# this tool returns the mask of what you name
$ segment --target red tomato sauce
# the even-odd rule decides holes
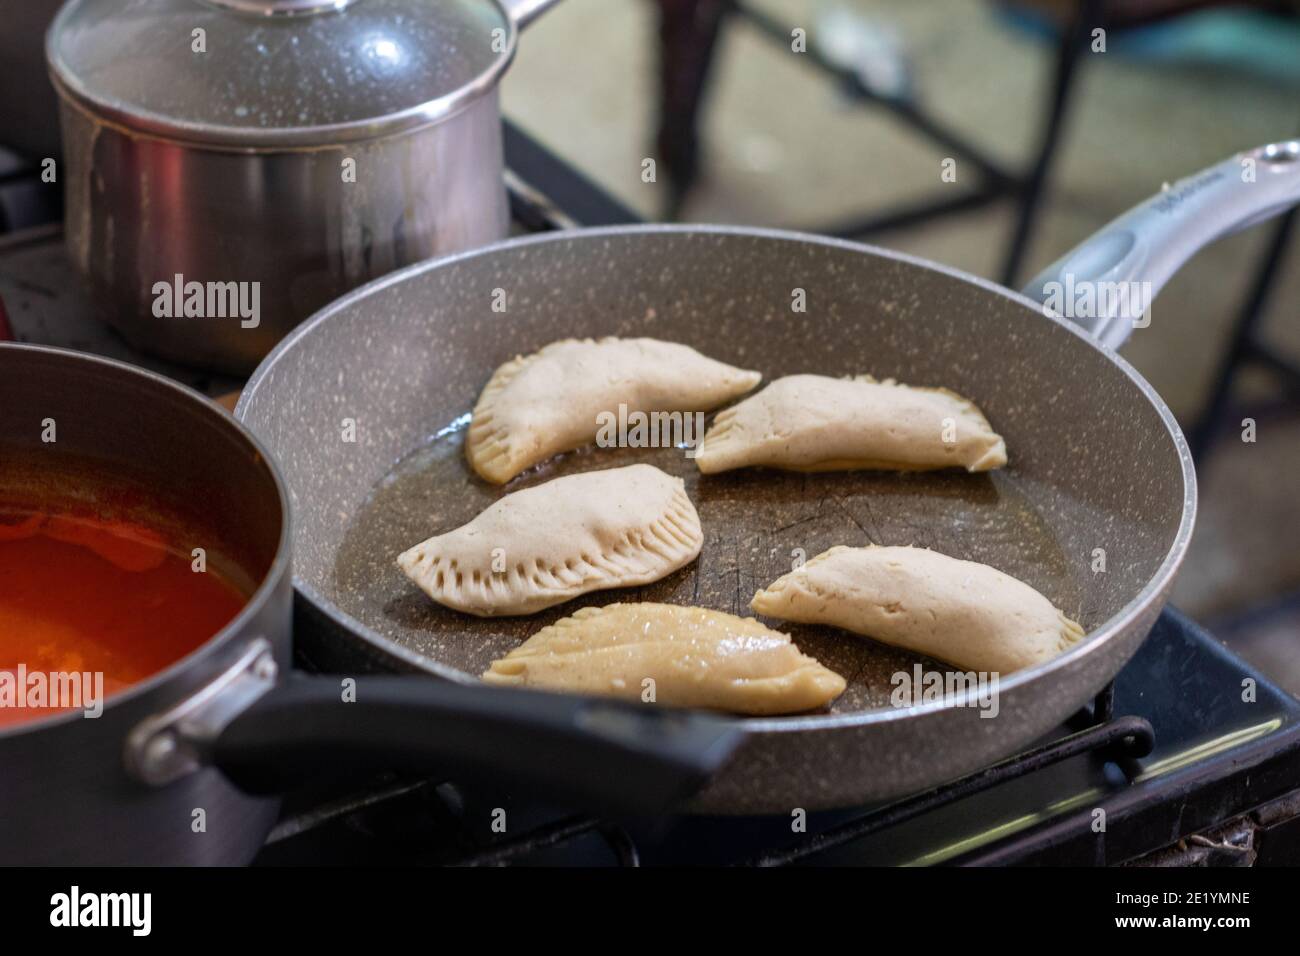
[[[32,687],[32,674],[102,674],[102,691],[107,697],[159,671],[193,651],[233,619],[247,601],[247,595],[210,567],[194,571],[190,546],[167,540],[163,533],[133,521],[9,508],[0,503],[0,671],[10,674],[7,689],[15,699],[5,700],[5,675],[0,672],[0,728],[66,709],[50,698],[37,705],[18,706],[14,692],[21,665]]]

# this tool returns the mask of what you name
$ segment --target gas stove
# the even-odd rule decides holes
[[[601,865],[748,864],[761,866],[894,864],[1261,865],[1300,863],[1300,704],[1178,611],[1165,610],[1138,654],[1096,701],[1030,750],[977,773],[891,804],[812,814],[797,833],[788,818],[680,816],[654,820],[600,820],[493,784],[389,775],[342,778],[292,794],[256,865],[338,864]],[[140,354],[91,316],[91,305],[64,255],[59,224],[57,198],[40,185],[38,170],[11,159],[0,165],[0,299],[8,309],[0,336],[91,351],[150,367],[214,396],[237,391],[242,382],[163,363]],[[506,125],[506,153],[515,233],[634,221],[635,216],[516,127]]]

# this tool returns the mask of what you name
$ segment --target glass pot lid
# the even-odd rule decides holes
[[[93,113],[130,128],[172,139],[237,147],[314,146],[386,135],[437,121],[493,87],[515,53],[516,27],[496,0],[70,0],[55,18],[46,40],[46,55],[57,87]]]

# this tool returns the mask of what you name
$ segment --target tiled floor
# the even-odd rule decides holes
[[[739,22],[725,35],[707,110],[707,176],[687,208],[688,219],[810,228],[858,212],[965,185],[960,165],[957,187],[939,182],[941,151],[878,113],[851,105],[800,57]],[[1216,68],[1154,65],[1110,53],[1088,55],[1054,176],[1052,191],[1025,265],[1029,275],[1117,214],[1174,180],[1249,146],[1295,135],[1300,128],[1300,90]],[[528,31],[504,88],[505,111],[649,218],[664,208],[666,185],[641,181],[642,159],[652,156],[656,13],[649,0],[567,0]],[[816,41],[830,11],[849,9],[894,33],[911,58],[917,90],[932,111],[1007,164],[1023,164],[1033,150],[1052,51],[1000,19],[991,4],[974,0],[920,0],[908,4],[871,0],[754,0]],[[1256,443],[1229,432],[1203,471],[1201,517],[1195,542],[1174,600],[1201,619],[1214,619],[1300,588],[1299,416],[1260,423]],[[1267,231],[1259,229],[1221,241],[1198,257],[1168,285],[1153,307],[1151,328],[1139,331],[1124,352],[1187,424],[1195,416]],[[1010,209],[1003,205],[871,240],[991,277],[1009,230]],[[1269,337],[1300,358],[1300,238],[1291,247],[1267,317]],[[1270,660],[1278,676],[1300,693],[1300,638],[1286,621],[1240,639],[1243,650]]]

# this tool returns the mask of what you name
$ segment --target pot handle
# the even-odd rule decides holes
[[[292,675],[279,685],[269,643],[259,638],[219,677],[169,711],[143,721],[128,737],[126,763],[137,779],[159,786],[206,766],[216,766],[239,788],[254,794],[279,792],[338,769],[384,769],[468,777],[488,775],[508,779],[600,812],[658,814],[701,788],[731,756],[743,736],[738,722],[696,712],[653,708],[600,698],[460,685],[424,677]]]
[[[522,30],[530,25],[538,17],[556,5],[560,0],[499,0],[506,12],[514,22],[517,28]]]
[[[1280,214],[1300,202],[1300,139],[1270,144],[1242,153],[1178,182],[1120,216],[1039,274],[1024,288],[1023,293],[1060,317],[1069,318],[1112,349],[1124,344],[1134,328],[1149,324],[1148,305],[1165,284],[1202,246]],[[1081,309],[1076,303],[1090,303]]]

